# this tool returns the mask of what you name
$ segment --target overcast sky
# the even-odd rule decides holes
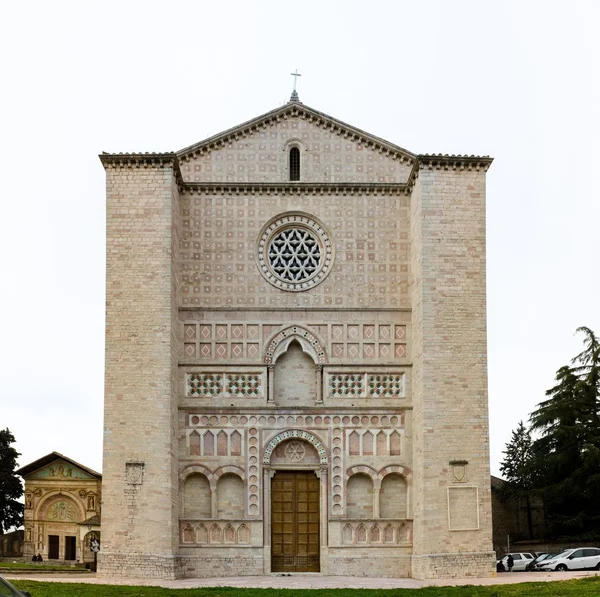
[[[600,210],[600,2],[569,1],[353,1],[127,2],[4,2],[0,10],[1,102],[0,118],[1,184],[0,253],[0,428],[9,427],[17,439],[21,466],[55,450],[100,471],[102,463],[105,255],[105,177],[97,154],[103,151],[174,151],[282,105],[288,100],[294,79],[288,75],[298,67],[300,99],[306,104],[417,153],[463,153],[494,156],[487,180],[489,392],[492,472],[497,474],[504,446],[520,419],[526,419],[553,383],[555,371],[580,351],[575,328],[585,325],[600,333],[599,232]]]

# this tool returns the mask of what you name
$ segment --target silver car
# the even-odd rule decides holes
[[[548,570],[563,571],[570,570],[593,569],[600,570],[600,549],[593,547],[584,547],[565,550],[556,556],[540,562],[539,568],[542,570]]]
[[[527,565],[534,560],[534,556],[528,552],[521,552],[517,553],[506,554],[502,559],[497,561],[497,570],[502,570],[508,571],[508,566],[507,561],[510,554],[513,558],[513,564],[512,571],[522,571],[526,570]]]

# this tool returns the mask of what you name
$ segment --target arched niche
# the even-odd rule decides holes
[[[303,407],[312,407],[318,400],[318,379],[313,354],[293,336],[279,346],[280,352],[276,355],[277,360],[274,371],[273,388],[273,400],[278,407],[290,408]]]
[[[315,364],[322,364],[327,362],[327,357],[324,346],[324,342],[315,334],[311,331],[301,326],[295,325],[287,328],[278,332],[268,341],[266,350],[263,359],[265,363],[271,365],[276,363],[279,357],[287,351],[292,341],[295,340],[300,344],[303,352],[309,355]]]
[[[85,511],[83,506],[79,501],[68,495],[58,492],[48,495],[38,506],[36,518],[51,522],[78,522],[84,520],[85,516]]]

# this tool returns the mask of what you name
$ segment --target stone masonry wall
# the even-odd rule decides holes
[[[174,576],[174,557],[178,544],[177,447],[173,440],[177,428],[176,375],[179,342],[177,321],[178,201],[172,166],[168,164],[141,168],[134,165],[109,165],[107,169],[107,278],[105,405],[102,524],[102,543],[98,570],[101,576],[119,575]]]
[[[289,182],[289,149],[296,146],[300,151],[301,181],[306,182],[337,183],[342,182],[367,183],[405,183],[411,170],[407,161],[402,162],[357,141],[352,141],[341,131],[324,130],[312,122],[298,118],[286,118],[269,126],[268,130],[256,131],[243,138],[228,142],[220,149],[183,161],[181,169],[186,182]]]
[[[478,574],[492,575],[494,570],[491,537],[490,486],[488,436],[485,280],[485,171],[433,170],[422,168],[411,198],[413,329],[414,529],[413,576],[418,578]]]
[[[288,194],[282,192],[230,195],[189,193],[185,191],[181,201],[181,248],[182,270],[181,305],[185,307],[224,308],[258,307],[287,309],[291,307],[358,308],[410,308],[409,283],[409,235],[408,198],[400,190],[397,195],[367,194],[348,195],[342,194],[327,195],[304,192]],[[257,266],[257,245],[262,228],[271,218],[289,212],[301,212],[321,220],[328,231],[335,253],[333,269],[323,282],[305,292],[287,292],[273,286],[263,278]]]

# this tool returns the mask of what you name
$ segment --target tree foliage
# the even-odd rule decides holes
[[[531,465],[533,485],[543,496],[551,535],[559,537],[600,537],[600,342],[592,331],[586,327],[576,330],[584,335],[584,350],[574,358],[569,366],[560,367],[556,376],[556,385],[546,392],[547,399],[539,404],[531,416],[531,429],[539,435],[532,444],[532,458]]]
[[[530,431],[525,426],[522,420],[520,421],[516,430],[513,430],[511,440],[506,446],[506,450],[502,451],[505,457],[500,466],[500,470],[504,478],[514,489],[521,490],[527,490],[531,488],[531,481],[532,443]]]
[[[528,530],[529,538],[533,538],[532,500],[533,478],[533,458],[531,434],[522,421],[520,421],[516,430],[513,430],[511,439],[503,453],[505,457],[500,466],[501,472],[507,482],[503,487],[501,499],[516,499],[519,504],[523,501],[527,515]]]
[[[23,522],[23,504],[18,501],[23,494],[23,490],[20,478],[15,473],[17,463],[17,459],[20,454],[16,450],[11,444],[15,443],[15,438],[8,428],[0,431],[0,534],[14,527],[20,526]]]

